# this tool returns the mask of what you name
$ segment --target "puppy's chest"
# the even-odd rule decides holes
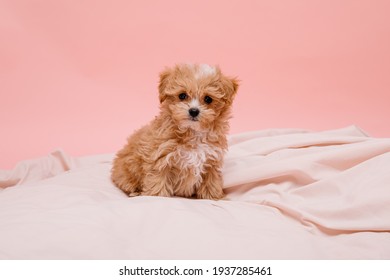
[[[169,164],[183,170],[189,170],[193,172],[195,176],[198,176],[205,171],[204,170],[206,164],[208,160],[222,160],[223,152],[221,148],[203,143],[199,143],[191,147],[183,145],[177,146],[175,150],[169,155],[167,157]]]

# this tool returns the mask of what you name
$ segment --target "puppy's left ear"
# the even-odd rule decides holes
[[[222,79],[222,86],[225,93],[227,103],[230,104],[232,103],[237,92],[239,87],[239,81],[238,79],[234,77],[234,78],[224,76]]]
[[[160,79],[158,88],[159,90],[159,98],[161,104],[167,97],[166,91],[170,78],[172,71],[170,68],[166,68],[163,72],[160,73]]]

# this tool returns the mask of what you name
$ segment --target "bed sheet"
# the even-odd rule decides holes
[[[113,154],[84,157],[72,157],[61,151],[56,151],[45,157],[21,162],[12,170],[0,170],[0,259],[390,259],[390,139],[371,138],[355,126],[334,130],[317,132],[295,129],[273,129],[243,133],[229,136],[229,148],[223,169],[226,198],[218,201],[178,198],[150,197],[145,196],[129,198],[110,182],[110,172]]]

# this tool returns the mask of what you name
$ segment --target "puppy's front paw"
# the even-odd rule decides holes
[[[136,197],[141,195],[141,193],[137,192],[131,192],[133,193],[129,193],[128,196],[131,197]]]
[[[219,188],[213,187],[215,188],[204,188],[200,189],[197,193],[197,198],[202,199],[218,200],[224,198],[225,195],[222,189],[223,188],[217,187]]]
[[[142,192],[141,195],[146,196],[157,196],[166,197],[170,197],[173,195],[165,189],[164,189],[157,191],[153,189],[149,189]]]

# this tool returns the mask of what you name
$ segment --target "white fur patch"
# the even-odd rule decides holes
[[[190,104],[190,108],[198,108],[200,105],[200,103],[198,99],[192,99],[190,103],[188,104]]]
[[[196,148],[191,149],[183,146],[179,146],[176,151],[168,155],[166,159],[169,161],[172,156],[178,168],[185,169],[189,169],[193,172],[194,176],[199,177],[204,171],[204,165],[209,158],[216,160],[221,160],[224,151],[220,148],[211,146],[203,143],[199,143]]]
[[[204,75],[212,75],[216,73],[216,71],[215,67],[211,66],[207,64],[201,64],[199,70],[200,68],[201,73]]]
[[[216,72],[216,68],[207,64],[201,64],[197,70],[198,70],[195,74],[195,78],[198,79],[204,77],[210,76],[215,74]]]

